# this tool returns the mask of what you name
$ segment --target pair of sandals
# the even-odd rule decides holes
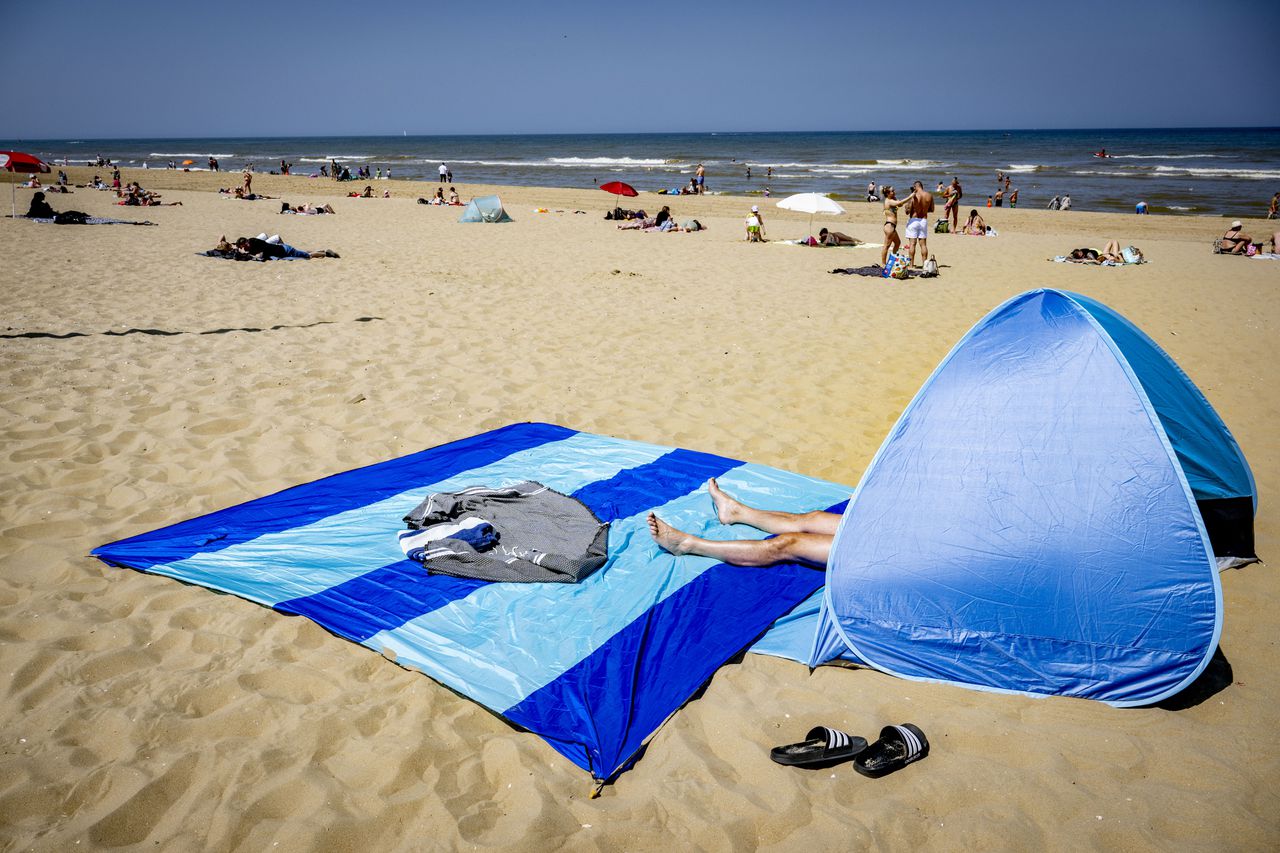
[[[876,778],[887,775],[925,757],[929,750],[929,743],[921,729],[913,724],[884,726],[878,740],[871,744],[864,738],[823,726],[813,727],[802,742],[776,747],[771,752],[771,759],[778,764],[816,769],[831,766],[852,758],[855,770],[861,775]]]

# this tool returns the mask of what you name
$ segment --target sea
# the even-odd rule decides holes
[[[361,166],[398,178],[436,182],[441,162],[451,169],[454,182],[587,188],[619,179],[642,191],[679,189],[703,163],[707,192],[777,197],[803,192],[827,193],[838,199],[865,200],[868,184],[905,187],[918,178],[929,190],[958,176],[964,188],[964,206],[983,207],[996,189],[997,171],[1010,176],[1022,207],[1045,208],[1055,196],[1070,195],[1075,210],[1131,211],[1144,200],[1153,213],[1264,216],[1269,200],[1280,188],[1280,128],[1193,129],[687,133],[528,135],[381,136],[14,140],[0,145],[36,154],[49,162],[83,164],[102,157],[128,167],[206,169],[211,155],[225,172],[251,166],[258,172],[278,171],[282,160],[291,164],[293,174],[319,174],[320,166],[334,160],[354,171]]]

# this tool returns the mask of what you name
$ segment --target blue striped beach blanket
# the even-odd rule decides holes
[[[334,476],[97,548],[92,554],[111,565],[155,573],[240,596],[284,613],[306,616],[330,631],[420,671],[542,738],[601,783],[625,770],[651,735],[723,665],[824,584],[823,573],[796,564],[757,569],[728,566],[703,557],[674,557],[658,549],[647,532],[646,515],[652,510],[678,527],[710,538],[764,537],[756,530],[718,525],[704,482],[714,475],[729,492],[755,505],[788,511],[843,510],[849,487],[710,454],[583,433],[548,424],[526,422]],[[602,521],[610,522],[608,562],[580,584],[489,583],[426,573],[421,565],[406,559],[396,540],[404,516],[429,494],[482,484],[497,487],[532,479],[582,501]]]

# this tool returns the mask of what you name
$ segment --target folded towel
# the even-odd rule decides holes
[[[472,516],[456,522],[435,524],[421,529],[406,530],[398,534],[399,545],[409,559],[421,562],[434,543],[447,539],[463,542],[479,553],[497,545],[499,535],[493,526],[483,518]]]

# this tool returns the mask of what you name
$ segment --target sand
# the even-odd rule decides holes
[[[872,671],[804,667],[754,654],[719,671],[705,691],[656,734],[643,761],[593,801],[588,777],[533,735],[517,732],[482,708],[306,621],[170,580],[107,567],[86,556],[92,547],[321,477],[525,419],[709,451],[853,485],[910,397],[961,334],[1001,300],[1036,285],[1074,289],[1111,304],[1155,337],[1197,382],[1240,440],[1259,482],[1258,553],[1277,555],[1278,263],[1212,256],[1208,247],[1225,220],[984,209],[1000,237],[934,236],[942,277],[899,284],[826,272],[876,261],[879,252],[741,243],[748,198],[673,199],[677,219],[695,216],[710,227],[704,234],[621,233],[601,218],[611,199],[594,190],[501,189],[513,225],[457,225],[458,210],[415,205],[434,185],[387,182],[395,198],[348,201],[331,181],[258,175],[254,189],[293,201],[331,199],[338,216],[280,217],[277,202],[232,202],[210,191],[236,175],[127,172],[183,207],[119,208],[101,191],[50,197],[55,207],[155,221],[160,227],[66,227],[0,220],[0,405],[4,406],[0,528],[0,847],[49,850],[103,848],[280,850],[565,849],[1274,849],[1280,842],[1280,698],[1273,570],[1257,565],[1224,574],[1223,655],[1203,682],[1165,708],[1121,710],[1082,700],[1018,698],[902,681]],[[935,744],[927,761],[875,782],[846,766],[815,774],[771,765],[767,751],[821,722],[873,737],[884,723],[918,723]],[[305,249],[334,248],[342,259],[244,265],[195,256],[218,238],[267,231]],[[1111,270],[1047,263],[1045,258],[1113,237],[1142,247],[1151,264]],[[450,335],[469,317],[531,343],[520,351],[457,344]],[[879,208],[856,202],[830,224],[863,239],[879,239]],[[770,237],[802,237],[806,219],[764,205]],[[663,199],[647,194],[628,203],[654,209]],[[465,198],[489,189],[459,184]]]

